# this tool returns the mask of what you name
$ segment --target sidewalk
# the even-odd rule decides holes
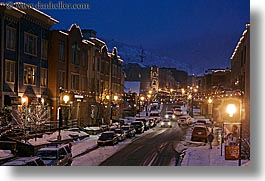
[[[213,146],[213,149],[209,149],[209,145],[204,145],[206,146],[190,147],[188,148],[186,152],[186,154],[181,164],[181,166],[238,166],[238,160],[233,161],[229,160],[225,160],[224,152],[224,148],[222,151],[223,151],[222,156],[221,155],[220,145],[218,146]],[[246,160],[242,160],[241,163],[242,166],[250,166],[250,161]]]
[[[72,149],[72,153],[73,157],[76,157],[86,153],[96,148],[97,148],[98,144],[97,146],[97,140],[99,136],[97,135],[90,135],[90,137],[88,138],[86,138],[80,141],[73,142]]]

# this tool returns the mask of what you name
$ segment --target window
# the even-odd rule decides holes
[[[5,65],[5,78],[6,82],[13,83],[15,82],[15,62],[13,61],[6,60]]]
[[[97,71],[100,72],[100,63],[101,63],[99,58],[97,61]]]
[[[65,87],[65,72],[63,71],[59,71],[59,77],[58,75],[59,81],[58,79],[59,85],[59,87]]]
[[[65,42],[64,41],[60,41],[59,44],[59,60],[63,62],[65,61]]]
[[[49,59],[48,58],[48,41],[43,39],[42,38],[41,47],[41,58],[45,60]]]
[[[15,50],[16,48],[16,29],[12,28],[7,26],[6,29],[6,48],[10,50]]]
[[[27,33],[24,33],[24,49],[25,53],[32,55],[37,56],[37,36]]]
[[[105,74],[108,75],[110,74],[109,70],[110,72],[109,67],[110,69],[109,65],[110,67],[109,62],[106,62],[105,70]]]
[[[81,56],[82,66],[85,68],[87,68],[87,59],[86,58],[85,51],[82,51]]]
[[[75,74],[72,74],[71,77],[72,82],[71,80],[72,83],[71,88],[74,90],[79,90],[79,75]]]
[[[107,65],[103,64],[106,62],[102,61],[101,64],[101,71],[100,72],[104,74],[105,72],[104,73],[105,70],[105,66]]]
[[[81,90],[87,90],[87,86],[88,88],[87,84],[88,86],[87,77],[83,76],[82,79]]]
[[[35,85],[36,85],[36,82],[37,70],[36,66],[26,65],[24,63],[24,84]]]
[[[92,63],[92,70],[95,71],[95,58],[93,56]]]
[[[48,77],[47,76],[48,70],[43,68],[41,68],[41,86],[46,87],[47,85],[47,79]]]
[[[72,63],[76,65],[79,65],[80,63],[79,58],[79,54],[80,48],[78,44],[76,43],[75,42],[72,46]]]

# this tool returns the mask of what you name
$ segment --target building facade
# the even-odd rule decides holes
[[[242,114],[243,116],[241,122],[242,120],[243,134],[243,138],[248,140],[249,142],[250,140],[250,24],[246,24],[246,28],[241,37],[237,45],[231,58],[231,84],[234,90],[238,90],[241,91],[243,97],[242,98]]]
[[[118,55],[116,47],[110,54],[105,43],[96,37],[96,32],[92,30],[81,30],[79,26],[74,23],[69,30],[57,30],[51,31],[51,37],[50,41],[52,45],[49,52],[50,59],[49,63],[50,67],[49,78],[49,86],[51,95],[53,102],[53,121],[56,122],[57,117],[57,111],[58,107],[62,107],[63,111],[63,125],[68,127],[75,124],[82,127],[94,125],[98,125],[104,123],[109,123],[111,119],[116,117],[118,120],[120,109],[111,107],[113,103],[118,104],[122,96],[124,83],[123,83],[121,67],[123,62]],[[69,99],[67,103],[64,102],[64,96],[69,95]]]
[[[140,82],[140,94],[147,95],[149,91],[158,92],[159,88],[159,68],[156,66],[146,66],[142,64],[138,63],[131,63],[124,65],[124,67],[123,68],[126,75],[126,81]]]
[[[0,80],[0,108],[7,106],[12,106],[21,104],[21,98],[23,97],[27,105],[29,105],[33,102],[42,100],[43,105],[49,104],[48,89],[48,58],[49,36],[49,31],[52,26],[58,23],[58,21],[47,15],[33,8],[29,7],[25,9],[18,9],[14,7],[7,7],[5,3],[0,3],[0,18],[1,16],[0,24],[1,28],[0,33],[1,38],[0,59],[1,62],[0,67],[1,71]]]

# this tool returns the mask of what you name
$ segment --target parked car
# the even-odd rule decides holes
[[[165,127],[166,128],[167,127],[172,128],[172,123],[169,119],[165,119],[161,121],[161,127]]]
[[[137,134],[140,134],[144,132],[144,123],[141,121],[134,121],[130,124],[135,128]]]
[[[199,119],[201,120],[197,120],[196,123],[197,124],[199,124],[206,125],[207,121],[206,123],[206,120],[205,120]]]
[[[37,156],[41,158],[46,166],[68,166],[72,164],[73,158],[71,151],[71,150],[68,144],[63,144],[65,145],[54,145],[39,149],[37,152]]]
[[[159,123],[161,120],[160,112],[158,111],[150,111],[149,116],[151,118],[154,120],[155,120],[155,124]]]
[[[114,131],[118,138],[118,141],[122,141],[126,139],[126,137],[125,132],[121,129],[115,129]]]
[[[152,128],[156,126],[156,122],[155,119],[151,118],[148,118],[149,123],[149,127]]]
[[[174,111],[173,111],[176,116],[182,116],[183,114],[182,109],[180,108],[175,108]]]
[[[182,116],[180,117],[179,117],[177,121],[178,123],[178,125],[190,125],[191,123],[191,117],[189,116]]]
[[[114,131],[105,131],[107,132],[103,132],[100,136],[97,141],[98,146],[110,145],[114,145],[118,143],[118,138]]]
[[[7,162],[1,165],[4,166],[45,166],[44,162],[39,157],[35,156],[36,157],[24,157],[18,158],[14,160]]]
[[[136,118],[135,121],[142,121],[144,124],[144,130],[147,131],[150,127],[149,120],[145,117],[138,117],[140,118]]]
[[[192,131],[191,141],[198,141],[207,143],[207,131],[208,131],[206,126],[201,125],[198,125],[194,126],[194,127]]]
[[[129,125],[125,125],[120,128],[124,131],[126,137],[129,138],[131,138],[135,136],[135,132],[136,132],[134,127],[133,127]]]

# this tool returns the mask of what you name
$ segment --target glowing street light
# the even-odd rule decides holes
[[[210,105],[213,101],[214,100],[210,97],[209,96],[208,102]]]
[[[108,96],[107,94],[106,99],[109,100],[110,98],[109,94]]]
[[[235,104],[228,104],[226,108],[226,112],[228,113],[230,117],[234,117],[233,116],[236,112],[236,108]]]
[[[183,88],[181,90],[183,95],[184,93],[185,95],[185,89]]]
[[[144,101],[145,99],[142,95],[140,98],[141,101]]]
[[[27,97],[25,96],[23,96],[21,100],[22,104],[25,104],[27,101]]]
[[[69,100],[70,99],[68,95],[64,95],[63,97],[63,101],[64,101],[66,105]]]
[[[118,96],[116,94],[114,97],[114,101],[117,101],[118,100]]]

